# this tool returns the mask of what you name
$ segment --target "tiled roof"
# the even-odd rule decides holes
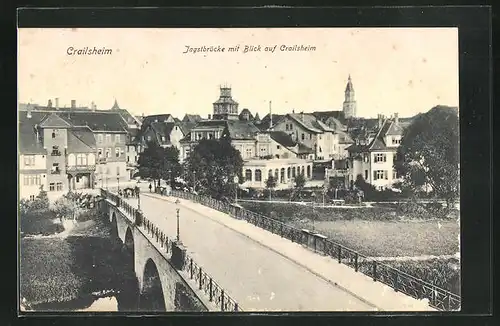
[[[270,120],[270,115],[268,114],[263,117],[258,125],[255,125],[261,130],[266,130],[269,128]],[[276,114],[272,114],[272,116],[273,126],[285,116],[285,115]]]
[[[325,131],[335,131],[329,127],[315,117],[314,115],[305,113],[301,113],[297,114],[294,113],[286,115],[293,119],[298,123],[311,132],[317,133],[321,133]]]
[[[356,153],[364,152],[368,151],[368,146],[366,145],[358,145],[354,144],[350,146],[345,149],[349,152]]]
[[[63,113],[57,113],[58,117],[59,116],[74,126],[87,126],[93,131],[127,132],[127,124],[119,113],[115,112],[105,112],[101,111],[91,112],[76,112],[66,111]]]
[[[367,118],[369,119],[361,118],[352,118],[348,120],[347,124],[348,130],[362,128],[370,130],[379,128],[378,127],[378,119],[376,118]]]
[[[403,131],[403,129],[400,125],[395,123],[396,122],[391,122],[390,125],[385,133],[385,135],[402,135]]]
[[[169,144],[170,142],[170,135],[176,124],[174,123],[156,122],[152,122],[150,125],[152,129],[155,133],[160,144]],[[165,137],[165,139],[163,142],[161,137]]]
[[[351,138],[349,134],[343,131],[337,131],[337,133],[339,137],[339,143],[342,144],[349,144],[353,143],[353,139]]]
[[[84,153],[95,152],[96,148],[96,143],[94,135],[90,129],[86,127],[78,127],[76,128],[68,129],[68,152],[79,153]]]
[[[311,148],[301,143],[298,143],[298,154],[310,154],[314,153],[314,150]]]
[[[202,119],[200,115],[196,114],[185,114],[184,118],[181,120],[184,122],[192,122],[190,123],[201,121]]]
[[[240,120],[244,120],[244,115],[248,115],[248,119],[251,120],[255,119],[254,118],[253,114],[251,113],[249,109],[245,108],[240,112],[239,117]]]
[[[290,135],[282,131],[271,131],[269,132],[268,132],[271,138],[280,144],[286,147],[293,147],[297,145],[297,142],[294,141]]]
[[[237,102],[231,98],[227,97],[221,97],[216,101],[212,104],[228,104],[226,103],[233,104],[238,104],[238,102]]]
[[[197,124],[196,122],[182,121],[179,124],[184,134],[186,134],[190,132],[196,125]]]
[[[235,139],[248,140],[255,139],[256,134],[261,131],[253,124],[255,123],[248,121],[231,120],[227,120],[227,128],[229,135],[231,139]]]
[[[37,141],[34,127],[38,124],[48,115],[44,112],[31,112],[31,118],[27,118],[26,112],[19,112],[19,136],[18,140],[19,152],[22,154],[43,154],[47,153],[43,146],[42,142]]]
[[[326,123],[329,118],[333,118],[337,120],[342,124],[345,124],[346,122],[345,116],[343,111],[313,111],[315,112],[311,113],[323,122]]]
[[[201,120],[203,121],[199,121],[192,129],[200,129],[217,127],[221,127],[225,128],[226,126],[226,120]]]
[[[160,122],[164,122],[170,118],[175,118],[170,114],[161,114],[157,115],[153,115],[145,116],[142,121],[143,124],[146,125],[156,121]]]

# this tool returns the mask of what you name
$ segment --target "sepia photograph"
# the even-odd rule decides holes
[[[433,312],[461,310],[459,90],[459,51],[458,28],[18,28],[18,172],[19,312],[94,312],[159,313],[180,312]]]

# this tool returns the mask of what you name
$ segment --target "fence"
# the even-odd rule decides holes
[[[242,311],[237,302],[228,295],[221,286],[216,283],[211,276],[204,271],[201,266],[197,265],[193,259],[186,254],[182,270],[186,271],[189,275],[191,279],[197,283],[199,290],[203,291],[208,297],[211,302],[223,312],[240,312]],[[103,189],[101,189],[101,196],[110,200],[115,203],[117,207],[121,207],[128,215],[127,218],[131,219],[137,226],[142,228],[153,240],[160,244],[160,248],[165,250],[167,254],[171,254],[173,242],[165,233],[150,221],[137,209],[136,209],[123,200],[117,195]]]
[[[395,268],[376,261],[318,234],[313,233],[307,230],[300,230],[282,222],[248,210],[208,197],[180,191],[172,190],[173,196],[193,201],[230,215],[235,218],[244,220],[273,233],[297,243],[305,245],[316,252],[329,256],[336,260],[353,268],[356,272],[360,272],[370,277],[374,280],[385,284],[398,291],[417,299],[428,299],[431,306],[439,310],[460,310],[461,297],[456,294],[425,281],[417,278]]]

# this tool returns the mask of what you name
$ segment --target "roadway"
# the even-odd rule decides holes
[[[377,310],[374,306],[306,269],[297,263],[247,236],[228,227],[210,216],[213,211],[209,209],[200,212],[180,204],[180,239],[187,248],[188,254],[234,299],[238,302],[244,311],[369,311]],[[141,196],[141,208],[147,218],[172,238],[176,236],[176,204],[172,202],[175,198],[168,198],[144,192]],[[137,207],[137,199],[126,199],[132,206]]]

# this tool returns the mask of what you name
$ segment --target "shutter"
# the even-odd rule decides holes
[[[373,180],[377,180],[377,171],[373,171]]]

